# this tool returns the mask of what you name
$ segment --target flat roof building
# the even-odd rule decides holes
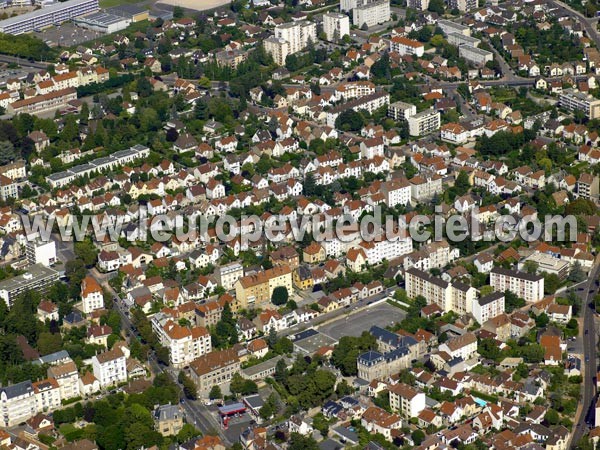
[[[74,23],[81,27],[103,33],[113,33],[127,28],[131,22],[129,18],[117,15],[99,11],[99,12],[89,14],[75,19]]]
[[[30,32],[54,25],[58,25],[62,23],[83,15],[94,12],[99,11],[99,4],[98,0],[67,0],[69,1],[56,3],[44,8],[0,21],[0,32],[15,35]]]
[[[59,272],[51,268],[36,264],[29,267],[26,273],[18,276],[0,281],[0,298],[3,299],[9,308],[12,306],[16,298],[20,295],[31,290],[35,290],[39,292],[44,292],[59,279]]]

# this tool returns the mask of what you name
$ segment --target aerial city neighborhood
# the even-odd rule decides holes
[[[167,0],[140,2],[111,0],[0,0],[0,447],[13,450],[227,450],[446,450],[600,449],[600,417],[597,308],[600,304],[600,3],[596,0]],[[456,221],[468,224],[460,240],[455,229],[438,227]],[[379,213],[394,223],[370,221],[368,239],[362,224]],[[567,221],[566,236],[546,217]],[[346,222],[361,223],[361,231],[341,229]],[[184,233],[198,218],[206,227]],[[237,224],[221,226],[226,216]],[[431,234],[419,240],[412,232]]]

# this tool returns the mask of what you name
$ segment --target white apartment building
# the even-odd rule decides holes
[[[490,273],[490,285],[497,291],[503,292],[508,290],[529,303],[541,300],[544,296],[544,279],[541,275],[536,275],[495,267]]]
[[[439,129],[441,124],[441,117],[440,112],[433,109],[429,109],[408,117],[409,133],[412,136],[421,136],[435,131]]]
[[[426,397],[424,393],[419,391],[411,386],[403,383],[398,383],[389,387],[389,397],[390,407],[395,411],[399,411],[402,416],[406,418],[411,418],[416,417],[426,408]]]
[[[370,81],[353,81],[351,82],[343,83],[339,85],[336,89],[336,95],[337,99],[341,100],[348,101],[352,99],[359,98],[369,95],[375,94],[375,84]]]
[[[454,311],[460,314],[470,313],[478,291],[472,287],[459,282],[449,283],[442,279],[431,275],[426,272],[413,267],[405,271],[405,288],[408,297],[412,299],[418,296],[422,296],[427,300],[428,304],[435,304],[445,311]]]
[[[390,52],[398,53],[402,56],[409,55],[413,55],[418,57],[422,57],[425,49],[424,44],[418,41],[401,36],[393,36],[389,41],[389,46]]]
[[[409,8],[421,11],[425,11],[428,9],[429,5],[429,0],[408,0],[408,6]]]
[[[472,314],[475,320],[480,324],[482,324],[488,320],[497,316],[505,312],[505,297],[503,292],[495,292],[477,299],[473,303],[472,310]]]
[[[403,265],[406,270],[413,267],[426,272],[433,268],[443,268],[460,256],[458,249],[451,249],[447,241],[443,241],[430,243],[423,246],[405,257]]]
[[[459,10],[461,12],[466,12],[471,10],[477,8],[478,4],[477,0],[448,0],[448,7],[450,10],[455,9]]]
[[[408,118],[416,114],[417,112],[416,106],[412,104],[399,101],[388,105],[388,111],[387,115],[391,118],[397,121],[402,120],[408,120]]]
[[[36,240],[28,240],[25,247],[27,259],[30,264],[40,264],[44,266],[49,267],[55,264],[57,260],[56,253],[56,248],[55,241],[51,240],[46,242],[36,239]]]
[[[365,110],[371,114],[378,109],[383,107],[389,104],[389,93],[385,92],[375,92],[374,94],[363,96],[337,106],[327,111],[326,120],[327,125],[333,128],[335,127],[335,122],[339,114],[349,109],[356,111]]]
[[[75,364],[72,360],[61,364],[49,367],[47,373],[48,377],[56,380],[60,388],[60,395],[62,400],[78,397],[80,395],[79,386],[79,374]]]
[[[81,285],[82,311],[87,314],[104,307],[103,290],[96,280],[90,276],[86,276]]]
[[[286,23],[275,27],[275,39],[270,38],[264,41],[266,51],[273,56],[274,60],[280,65],[285,64],[285,58],[290,54],[294,54],[299,52],[306,48],[310,42],[316,42],[317,38],[317,29],[315,23],[303,20],[301,21]]]
[[[493,61],[494,56],[492,52],[468,45],[461,45],[458,47],[459,51],[459,56],[475,64],[480,66],[484,65],[488,62]]]
[[[61,402],[60,387],[55,379],[49,378],[33,383],[37,408],[38,411],[51,411],[61,406]]]
[[[233,289],[235,284],[238,279],[244,276],[244,270],[242,265],[238,262],[234,262],[222,266],[217,269],[217,276],[220,284],[225,290],[229,290]]]
[[[163,313],[157,313],[151,320],[153,330],[158,337],[161,345],[169,349],[169,355],[171,364],[177,368],[184,367],[199,357],[212,351],[211,337],[209,331],[204,327],[185,327],[180,325],[175,322],[167,315]]]
[[[390,9],[390,0],[379,0],[377,1],[368,3],[357,7],[353,9],[353,24],[361,28],[365,26],[370,27],[389,21],[391,16]]]
[[[564,89],[559,96],[559,106],[571,111],[579,110],[584,112],[587,118],[591,120],[600,117],[600,100],[595,98],[591,94],[587,94],[583,92],[576,91],[572,89]]]
[[[389,261],[400,256],[410,253],[413,249],[413,242],[408,232],[406,237],[396,239],[392,238],[388,239],[384,237],[369,242],[365,241],[362,242],[357,246],[365,252],[368,264],[373,265],[378,264],[385,260]]]
[[[92,359],[93,373],[96,378],[99,382],[100,386],[103,387],[127,381],[126,357],[119,348],[113,348],[113,349],[94,356]]]
[[[445,281],[440,278],[432,276],[428,273],[415,268],[412,268],[405,271],[405,287],[408,298],[413,299],[420,295],[427,299],[428,304],[435,304],[445,311],[449,311],[452,309],[451,284]]]
[[[342,39],[346,35],[350,35],[350,20],[348,16],[344,14],[333,12],[323,14],[323,29],[328,41],[336,42]]]
[[[37,407],[35,393],[31,381],[25,381],[16,384],[0,388],[0,409],[2,416],[2,426],[7,427],[13,426],[23,422],[32,417],[37,413]]]
[[[456,337],[440,345],[438,350],[447,352],[452,358],[461,358],[465,360],[469,359],[477,354],[477,338],[474,333],[468,332]]]
[[[270,36],[270,37],[264,40],[263,43],[266,52],[272,56],[275,63],[282,66],[285,65],[286,57],[291,54],[290,49],[290,45],[285,39],[274,36]]]
[[[408,205],[411,201],[411,186],[407,179],[401,180],[393,180],[383,183],[382,182],[381,191],[385,197],[384,201],[388,207],[392,208],[398,205]]]

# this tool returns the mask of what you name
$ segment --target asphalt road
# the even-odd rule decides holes
[[[599,290],[598,281],[598,275],[600,271],[600,267],[597,260],[595,265],[591,272],[587,282],[581,286],[575,291],[582,299],[582,314],[583,330],[579,331],[583,334],[583,347],[585,359],[585,366],[583,380],[582,410],[576,424],[573,434],[571,449],[577,444],[586,431],[586,424],[594,425],[595,406],[597,363],[596,347],[597,337],[595,325],[593,302],[594,297]]]
[[[198,401],[184,400],[181,405],[186,415],[186,420],[190,423],[194,424],[204,434],[213,434],[217,433],[228,448],[232,444],[222,431],[220,426],[215,418],[205,405]],[[108,282],[109,277],[105,274],[101,273],[94,268],[92,274],[104,288],[108,290],[116,301],[113,302],[113,309],[119,312],[121,316],[122,327],[127,333],[130,339],[134,339],[138,336],[134,330],[128,313],[128,309],[120,299],[116,292],[111,287]],[[148,365],[151,371],[155,375],[165,372],[182,389],[184,388],[177,380],[178,371],[159,364],[154,356],[151,352],[148,359]]]

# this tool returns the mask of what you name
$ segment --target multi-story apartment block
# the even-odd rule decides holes
[[[273,292],[276,287],[285,287],[290,292],[292,292],[292,272],[289,267],[279,266],[265,271],[243,277],[238,280],[235,285],[236,293],[236,306],[243,309],[250,308],[263,308],[269,304]]]
[[[60,387],[57,381],[52,378],[47,378],[47,379],[36,382],[32,384],[34,389],[37,408],[38,411],[51,411],[61,406],[61,400]]]
[[[505,312],[505,297],[503,292],[495,292],[477,299],[473,302],[472,313],[475,320],[480,324],[482,324],[488,320]]]
[[[409,298],[414,298],[418,296],[422,296],[427,299],[428,304],[435,304],[445,311],[455,311],[460,314],[470,313],[472,310],[472,304],[475,299],[477,291],[472,287],[459,282],[449,283],[442,279],[431,275],[414,267],[405,271],[405,277],[406,291]]]
[[[423,246],[419,249],[406,256],[403,264],[405,269],[409,269],[413,267],[423,271],[428,271],[433,268],[443,268],[459,256],[458,250],[449,248],[451,247],[446,240],[443,241],[430,243]]]
[[[104,307],[103,289],[94,278],[90,276],[86,276],[81,285],[82,311],[87,314]]]
[[[396,180],[392,180],[381,184],[381,192],[385,195],[384,200],[387,206],[391,208],[395,207],[397,205],[407,206],[411,201],[411,186],[407,179],[400,179]]]
[[[93,374],[99,382],[101,387],[112,385],[127,381],[126,357],[120,348],[114,348],[113,349],[96,355],[92,358]]]
[[[582,173],[577,180],[576,185],[575,193],[577,197],[586,199],[591,200],[598,200],[600,192],[600,184],[598,176],[587,173]]]
[[[429,5],[429,0],[408,0],[408,7],[419,11],[425,11],[428,9]]]
[[[542,299],[544,295],[544,277],[540,275],[531,274],[495,267],[490,273],[490,285],[497,291],[503,292],[507,290],[522,298],[529,303],[538,301]]]
[[[388,111],[387,115],[393,119],[397,121],[406,120],[417,113],[416,106],[412,104],[399,101],[388,105]]]
[[[80,395],[79,384],[79,375],[76,364],[71,360],[64,363],[49,367],[47,371],[48,377],[56,380],[60,388],[60,395],[62,400],[78,397]]]
[[[18,185],[11,179],[5,176],[0,174],[0,198],[2,201],[6,201],[10,198],[18,198]]]
[[[398,411],[406,418],[411,418],[416,417],[424,410],[426,406],[424,393],[404,383],[398,383],[391,386],[389,390],[389,398],[390,406],[394,411]]]
[[[228,384],[231,380],[234,374],[240,371],[241,367],[237,351],[233,348],[220,351],[214,351],[203,356],[193,361],[190,365],[190,376],[196,385],[199,395],[206,396],[213,386],[226,386],[228,389]]]
[[[376,92],[373,94],[361,97],[339,105],[327,111],[326,121],[328,126],[335,127],[335,122],[338,116],[343,112],[350,109],[356,111],[365,110],[370,113],[372,113],[378,109],[383,107],[389,104],[389,93],[385,92]]]
[[[440,112],[433,109],[428,109],[411,116],[407,119],[409,127],[409,134],[412,136],[421,136],[435,131],[439,129],[441,125],[441,117]]]
[[[424,201],[432,199],[436,195],[442,194],[443,190],[442,177],[436,173],[430,176],[424,176],[418,175],[410,179],[411,187],[411,198],[419,201]]]
[[[286,57],[291,54],[298,53],[304,49],[312,42],[316,42],[317,36],[316,24],[309,21],[303,20],[301,21],[291,22],[279,25],[275,27],[275,39],[269,38],[264,41],[265,51],[272,55],[276,63],[284,66]]]
[[[348,101],[352,99],[364,97],[375,93],[375,84],[370,81],[352,81],[340,84],[336,89],[335,93],[337,98],[341,100]]]
[[[333,12],[323,14],[323,30],[328,40],[334,42],[341,40],[344,36],[350,34],[350,20],[348,16],[344,14]]]
[[[449,9],[456,9],[461,12],[466,12],[471,10],[477,8],[478,4],[477,0],[449,0],[448,5]]]
[[[494,56],[492,52],[472,46],[463,44],[458,47],[459,51],[459,56],[475,64],[480,66],[484,65],[488,62],[493,61]]]
[[[40,264],[47,267],[54,265],[57,261],[56,252],[56,245],[55,241],[51,240],[45,242],[37,239],[33,240],[28,240],[25,246],[27,261],[28,259],[29,264]]]
[[[0,166],[0,174],[14,181],[17,180],[22,180],[26,178],[27,174],[25,162],[23,160],[19,160],[2,166]]]
[[[10,308],[17,297],[26,292],[33,290],[44,294],[60,277],[59,272],[51,268],[36,264],[29,267],[26,273],[18,276],[0,281],[0,297],[7,305]]]
[[[370,2],[357,7],[353,9],[353,24],[361,28],[374,26],[386,22],[390,20],[390,0],[377,0],[379,1]]]
[[[7,427],[17,425],[34,416],[37,412],[37,407],[35,393],[31,381],[26,381],[16,384],[0,388],[0,409],[2,416],[2,426]]]
[[[571,111],[582,111],[589,120],[600,117],[600,100],[587,93],[576,91],[572,89],[564,89],[559,95],[559,106]]]
[[[433,276],[428,273],[413,267],[405,271],[405,277],[406,293],[409,298],[414,298],[418,296],[422,296],[426,298],[429,304],[435,304],[445,311],[449,311],[452,309],[451,288],[451,284],[439,278]]]
[[[236,281],[244,276],[244,271],[243,266],[237,262],[233,262],[219,267],[216,272],[218,281],[223,288],[228,291],[234,288]]]
[[[210,334],[206,328],[200,326],[192,327],[182,326],[172,320],[172,318],[165,313],[159,312],[153,316],[151,320],[153,331],[158,337],[161,344],[169,350],[169,356],[171,364],[177,368],[184,367],[197,358],[212,351],[211,338]]]
[[[417,57],[422,57],[425,49],[424,44],[418,41],[401,36],[393,36],[389,41],[389,48],[390,52],[398,53],[402,56],[409,55],[413,55]]]

